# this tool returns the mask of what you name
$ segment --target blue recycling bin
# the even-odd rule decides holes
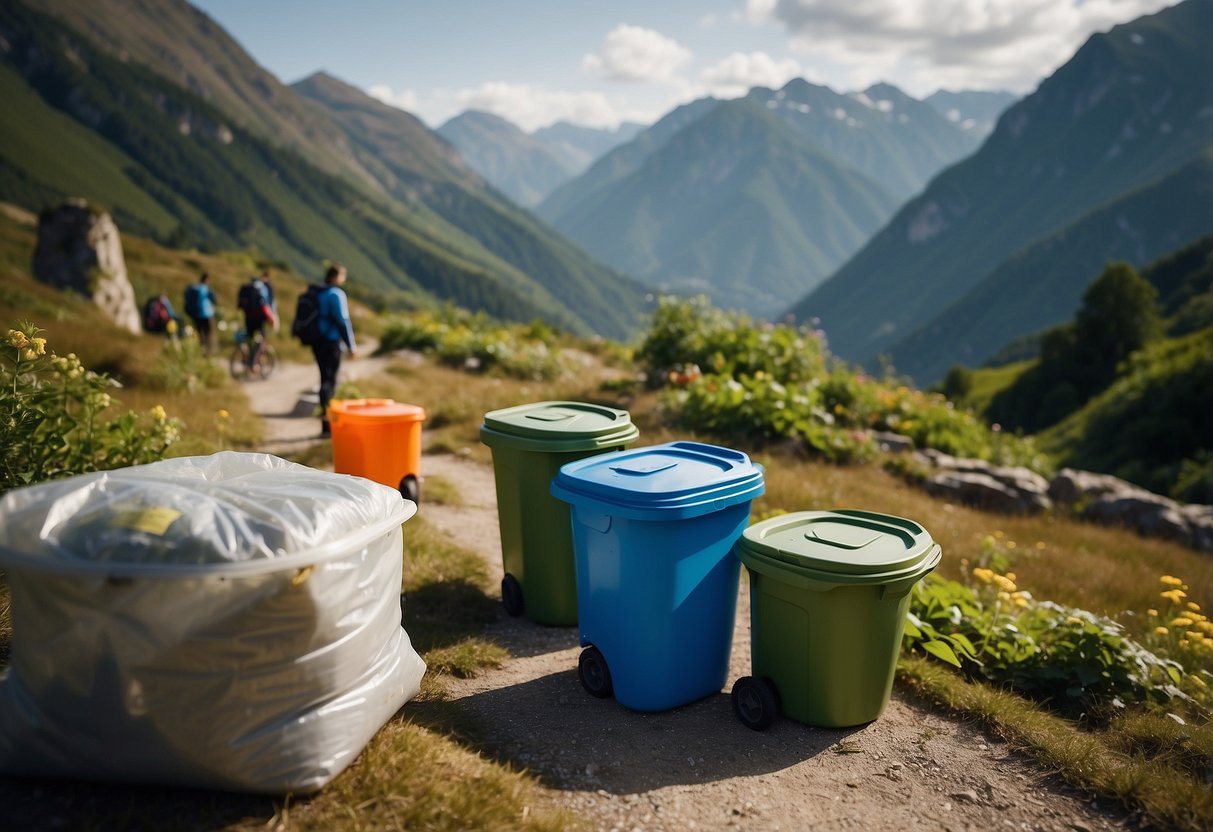
[[[764,492],[763,469],[742,452],[703,443],[679,441],[580,460],[564,465],[551,483],[552,495],[570,504],[581,644],[579,674],[585,690],[598,697],[614,696],[620,704],[640,712],[675,708],[721,690],[726,681],[733,636],[740,563],[730,552],[747,525],[752,501]]]

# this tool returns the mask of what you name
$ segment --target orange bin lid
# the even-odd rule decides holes
[[[330,421],[357,422],[414,422],[423,421],[426,417],[425,410],[419,406],[400,403],[390,399],[358,399],[354,400],[331,400],[328,407]]]

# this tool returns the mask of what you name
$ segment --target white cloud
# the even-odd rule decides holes
[[[762,86],[775,89],[781,87],[793,78],[803,75],[805,71],[799,62],[791,58],[777,60],[763,52],[743,53],[735,52],[701,72],[700,79],[703,85],[714,94],[721,96],[742,95],[755,86]]]
[[[1174,0],[748,0],[747,11],[751,18],[785,26],[799,53],[842,67],[851,83],[859,87],[896,73],[901,85],[920,95],[941,87],[1030,89],[1042,76],[1066,61],[1091,33],[1160,9]]]
[[[415,112],[418,106],[418,96],[414,91],[406,89],[395,93],[388,84],[374,84],[366,90],[368,95],[385,103],[410,112]]]
[[[692,53],[676,41],[650,29],[622,23],[607,34],[598,52],[585,55],[582,61],[582,69],[602,75],[611,80],[630,82],[674,82],[678,70],[691,61]]]

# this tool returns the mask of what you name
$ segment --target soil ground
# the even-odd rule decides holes
[[[752,732],[734,719],[727,693],[736,677],[749,674],[749,597],[742,579],[729,677],[723,692],[675,710],[658,713],[633,713],[610,699],[594,699],[581,688],[576,668],[580,649],[577,629],[544,627],[500,613],[484,634],[509,650],[512,659],[471,679],[445,679],[448,697],[467,718],[483,752],[530,772],[540,783],[544,797],[601,830],[743,829],[748,830],[862,829],[887,830],[1112,830],[1132,827],[1121,813],[1073,793],[1006,744],[973,726],[938,713],[895,690],[889,706],[877,721],[855,729],[825,730],[782,719],[766,732]],[[466,548],[479,553],[496,579],[502,571],[492,468],[454,455],[423,455],[422,475],[439,475],[457,487],[463,506],[426,504],[423,487],[420,514]],[[299,450],[318,437],[319,426],[306,397],[319,380],[313,366],[284,364],[270,380],[245,385],[255,411],[265,418],[265,450],[276,454]],[[343,363],[343,378],[354,379],[381,371],[385,358],[361,358]]]

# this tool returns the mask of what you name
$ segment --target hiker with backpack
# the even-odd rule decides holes
[[[276,328],[277,322],[272,290],[268,282],[268,272],[263,272],[260,277],[254,277],[240,287],[237,298],[237,305],[244,315],[246,335],[250,346],[248,364],[250,369],[255,368],[262,350],[262,345],[265,340],[267,324]]]
[[[341,287],[348,277],[345,267],[335,262],[326,272],[323,284],[311,286],[299,299],[292,333],[304,344],[311,347],[320,375],[319,395],[322,424],[321,436],[330,435],[327,407],[335,392],[343,349],[347,349],[353,358],[357,353],[346,293]]]
[[[148,299],[142,308],[142,322],[144,330],[150,333],[163,334],[170,338],[174,337],[178,330],[178,319],[167,295],[159,294]]]
[[[213,344],[213,323],[217,308],[216,296],[209,286],[209,274],[204,272],[200,277],[198,282],[190,285],[185,289],[184,306],[186,314],[191,320],[198,334],[199,341],[204,355],[210,355]]]

